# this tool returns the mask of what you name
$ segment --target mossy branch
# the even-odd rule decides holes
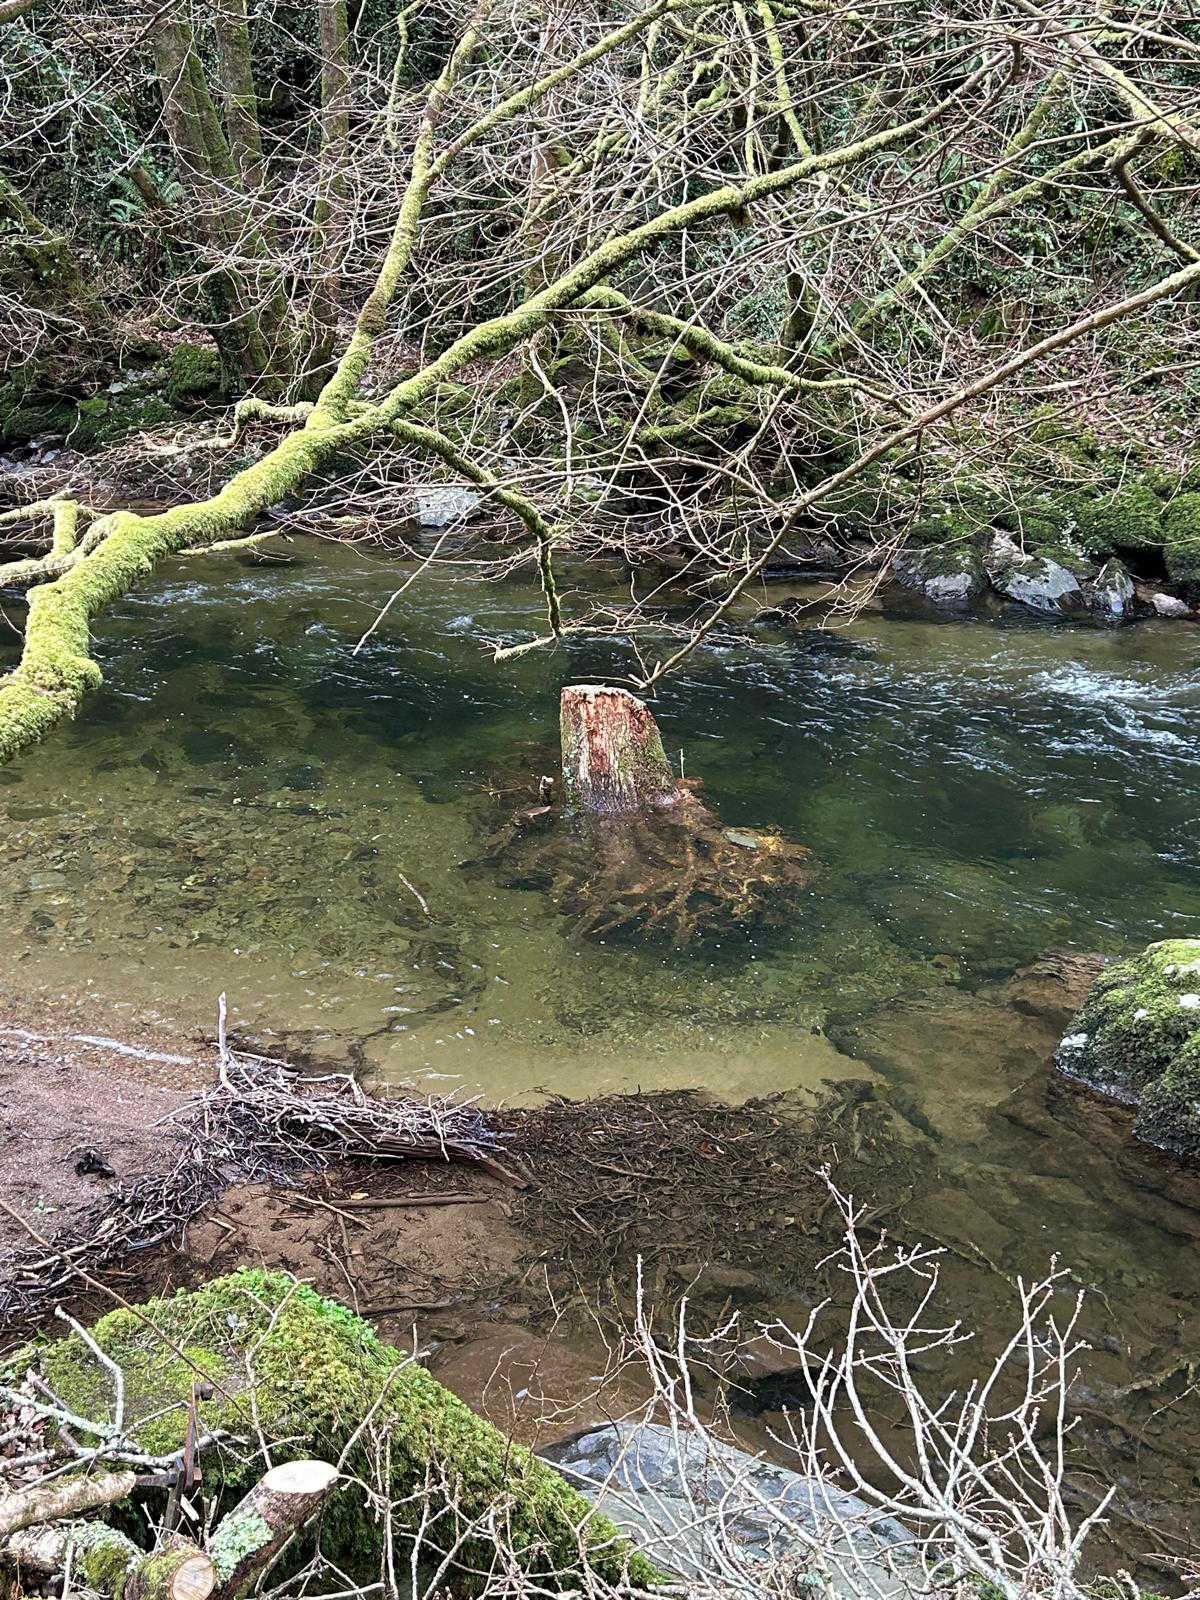
[[[326,1508],[322,1546],[359,1564],[381,1553],[385,1532],[419,1528],[430,1484],[441,1504],[439,1526],[464,1569],[486,1570],[497,1532],[518,1564],[558,1583],[589,1568],[609,1584],[653,1585],[662,1577],[655,1567],[553,1469],[479,1417],[406,1354],[386,1344],[360,1318],[283,1274],[246,1269],[193,1290],[110,1313],[91,1328],[90,1339],[123,1372],[134,1439],[151,1455],[182,1449],[194,1386],[192,1371],[170,1353],[182,1347],[244,1399],[234,1411],[221,1393],[199,1404],[202,1425],[210,1435],[241,1414],[251,1396],[257,1427],[276,1465],[253,1493],[262,1469],[258,1454],[225,1453],[206,1465],[206,1481],[251,1494],[233,1518],[250,1509],[275,1526],[268,1494],[276,1493],[284,1464],[316,1453],[338,1463],[347,1481]],[[74,1411],[96,1415],[108,1402],[108,1374],[77,1334],[40,1351],[37,1364],[50,1388]],[[261,1525],[247,1529],[233,1521],[214,1553],[225,1578],[224,1599],[253,1555],[267,1551]],[[382,1520],[363,1503],[355,1478],[380,1484],[391,1514]],[[390,1441],[383,1462],[372,1457],[371,1434]]]
[[[436,386],[473,362],[499,358],[536,333],[554,316],[654,244],[692,227],[743,212],[771,198],[787,193],[805,182],[903,144],[938,121],[963,100],[994,67],[990,59],[953,92],[919,115],[821,154],[816,154],[738,184],[727,184],[676,205],[590,251],[545,288],[508,312],[486,320],[456,339],[441,355],[392,389],[379,405],[378,413],[389,422],[425,401]]]
[[[0,587],[22,588],[42,580],[53,579],[68,570],[80,556],[79,525],[82,513],[92,514],[75,499],[54,497],[48,500],[10,509],[0,515],[0,525],[32,521],[47,515],[52,518],[51,547],[45,556],[21,559],[0,565]]]
[[[358,419],[335,428],[302,429],[288,436],[258,462],[240,472],[211,499],[151,515],[120,510],[97,519],[76,551],[60,559],[70,564],[61,576],[34,589],[30,595],[23,653],[17,668],[0,684],[0,765],[46,735],[60,720],[75,713],[87,693],[101,682],[100,670],[90,656],[90,622],[99,611],[149,573],[158,561],[195,543],[211,543],[250,523],[255,515],[293,491],[305,478],[341,449],[369,435],[372,425]]]
[[[670,339],[682,346],[695,356],[712,362],[750,386],[780,387],[798,395],[824,391],[857,390],[898,410],[907,411],[901,401],[853,375],[822,379],[805,378],[778,364],[762,362],[748,356],[700,324],[637,306],[626,296],[608,286],[600,286],[579,297],[578,305],[584,308],[619,313],[647,332]]]
[[[534,501],[513,486],[503,484],[473,461],[444,434],[433,428],[396,418],[389,425],[398,438],[431,451],[453,470],[481,489],[488,497],[516,514],[533,536],[551,630],[555,638],[560,638],[563,630],[560,602],[552,564],[552,551],[555,533]]]
[[[502,356],[539,331],[556,314],[650,246],[694,226],[737,213],[859,160],[902,144],[936,122],[970,93],[994,65],[989,59],[956,90],[914,118],[736,185],[728,184],[674,206],[595,249],[513,310],[482,322],[397,386],[378,404],[349,415],[368,357],[415,244],[433,167],[433,136],[440,106],[456,76],[475,49],[488,0],[483,0],[429,95],[409,183],[385,261],[341,363],[302,426],[208,500],[152,515],[121,511],[99,519],[88,533],[94,544],[60,576],[32,591],[20,664],[0,686],[0,765],[45,736],[60,720],[75,713],[101,675],[89,652],[90,621],[102,608],[152,570],[156,562],[189,546],[214,543],[249,525],[258,512],[278,502],[339,451],[399,422],[469,363]],[[558,614],[548,539],[539,548],[549,611]],[[559,77],[557,71],[504,104],[515,111]],[[575,59],[582,62],[630,35],[630,23]],[[662,7],[635,20],[644,27]],[[481,129],[495,122],[492,113],[474,126]]]

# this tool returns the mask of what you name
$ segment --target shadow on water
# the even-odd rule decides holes
[[[1144,1400],[1129,1397],[1134,1373],[1168,1371],[1200,1353],[1194,1262],[1200,1215],[1111,1125],[1101,1138],[1086,1107],[1053,1092],[1045,1062],[1068,1010],[1012,974],[1053,948],[1116,953],[1164,936],[1200,934],[1200,636],[1170,624],[1107,632],[1015,625],[998,628],[867,617],[836,634],[731,631],[692,659],[655,705],[667,746],[732,827],[774,829],[813,848],[822,869],[785,930],[685,951],[578,941],[544,895],[461,865],[479,856],[494,773],[554,739],[559,684],[628,666],[614,648],[581,647],[492,666],[484,643],[528,637],[541,625],[538,593],[518,583],[480,586],[423,578],[358,655],[352,648],[396,583],[393,564],[335,546],[282,570],[209,562],[202,583],[181,566],[111,611],[97,643],[107,682],[77,726],[0,776],[0,892],[13,991],[83,996],[115,1033],[122,1013],[206,1028],[224,988],[244,1029],[299,1031],[311,1053],[357,1051],[383,1076],[511,1098],[707,1085],[727,1097],[865,1079],[936,1172],[909,1223],[946,1244],[953,1285],[986,1324],[998,1324],[1016,1273],[1040,1269],[1055,1249],[1093,1292],[1088,1328],[1095,1344],[1082,1420],[1139,1518],[1181,1539],[1195,1513],[1196,1407],[1178,1373]]]

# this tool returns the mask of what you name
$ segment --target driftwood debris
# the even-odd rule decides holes
[[[106,1195],[68,1232],[47,1239],[16,1213],[9,1213],[33,1236],[31,1244],[0,1252],[0,1322],[10,1326],[29,1319],[79,1286],[81,1275],[103,1269],[132,1252],[178,1237],[185,1225],[236,1180],[294,1186],[313,1173],[351,1158],[394,1161],[425,1160],[473,1163],[512,1187],[524,1182],[496,1160],[501,1145],[482,1112],[472,1103],[454,1099],[373,1098],[347,1073],[308,1078],[286,1063],[224,1046],[219,1081],[174,1113],[180,1152],[170,1171],[141,1178]]]
[[[811,851],[775,832],[726,827],[700,796],[699,780],[672,776],[656,721],[646,705],[625,690],[574,684],[563,689],[560,708],[562,797],[558,804],[542,782],[536,804],[517,805],[493,837],[481,858],[514,885],[545,889],[585,937],[627,933],[686,945],[696,940],[786,922],[815,871]]]
[[[0,1502],[0,1514],[23,1516],[13,1505],[40,1494],[45,1519],[32,1526],[19,1521],[0,1545],[0,1561],[6,1569],[46,1576],[80,1567],[89,1588],[109,1600],[235,1600],[324,1506],[340,1475],[336,1467],[320,1460],[300,1460],[274,1466],[217,1525],[205,1548],[179,1536],[169,1536],[156,1551],[144,1552],[124,1534],[102,1522],[71,1520],[79,1510],[120,1502],[134,1492],[135,1473],[108,1473],[72,1480],[69,1485],[23,1492]]]

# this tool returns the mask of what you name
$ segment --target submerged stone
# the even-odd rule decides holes
[[[901,1523],[824,1477],[810,1476],[749,1454],[710,1435],[650,1422],[617,1422],[587,1431],[543,1452],[666,1567],[689,1579],[711,1574],[714,1542],[751,1564],[794,1561],[798,1566],[793,1593],[822,1592],[850,1599],[866,1590],[880,1596],[912,1596],[920,1585],[905,1553],[912,1536]]]
[[[1137,1107],[1134,1135],[1161,1149],[1188,1159],[1200,1158],[1200,940],[1166,940],[1103,970],[1056,1052],[1055,1061],[1061,1071],[1114,1098]]]

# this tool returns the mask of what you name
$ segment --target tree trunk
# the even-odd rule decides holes
[[[626,690],[592,685],[573,685],[562,689],[560,713],[563,776],[567,810],[603,817],[631,816],[666,810],[678,804],[681,795],[669,766],[656,721],[646,705]]]

